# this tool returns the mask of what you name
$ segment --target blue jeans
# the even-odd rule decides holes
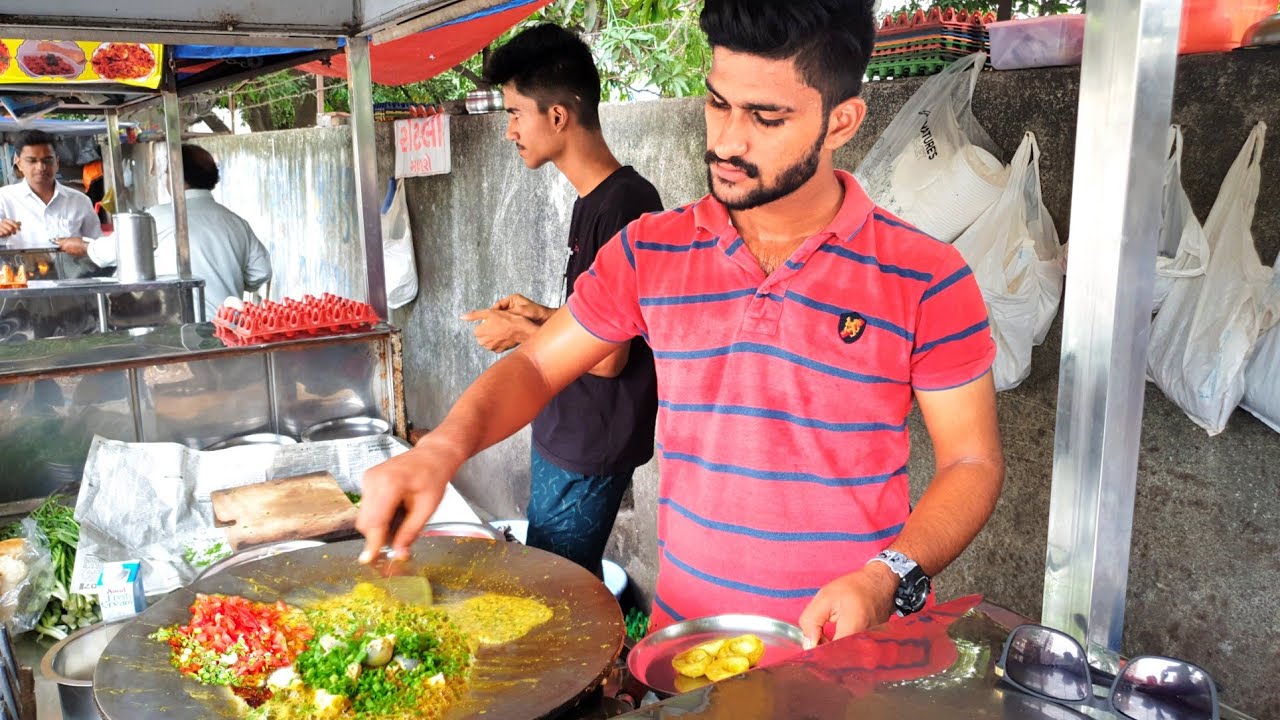
[[[585,475],[562,469],[548,460],[534,449],[531,453],[531,497],[528,510],[529,528],[526,542],[530,546],[549,551],[575,562],[601,578],[603,572],[602,559],[622,499],[632,479],[633,471],[611,475]]]

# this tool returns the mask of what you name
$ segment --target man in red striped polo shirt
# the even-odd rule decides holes
[[[1004,476],[990,368],[995,352],[980,291],[959,253],[875,206],[852,176],[834,169],[832,154],[856,134],[867,110],[858,93],[875,32],[866,0],[706,0],[701,22],[714,51],[706,108],[710,196],[683,208],[638,219],[602,250],[567,305],[533,339],[485,373],[462,397],[442,425],[411,451],[369,472],[358,526],[367,538],[366,562],[383,546],[396,508],[408,511],[392,547],[405,552],[461,462],[527,423],[549,397],[635,335],[643,336],[654,350],[659,387],[659,567],[652,626],[710,614],[749,611],[800,623],[810,644],[829,626],[839,638],[924,606],[931,575],[942,570],[971,542],[994,508]],[[914,510],[909,500],[907,416],[915,399],[934,445],[937,473]]]

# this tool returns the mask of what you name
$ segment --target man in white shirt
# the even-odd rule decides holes
[[[101,227],[92,203],[84,193],[57,182],[59,166],[54,147],[57,138],[43,131],[33,130],[20,134],[15,144],[16,157],[15,164],[23,176],[23,181],[0,188],[0,242],[11,248],[36,248],[50,250],[64,241],[72,239],[82,243],[87,239],[99,238]],[[87,264],[67,263],[58,265],[60,274],[78,276],[93,270]]]
[[[254,233],[247,221],[214,200],[211,192],[219,180],[219,172],[213,156],[199,146],[183,144],[182,148],[192,276],[205,281],[206,318],[211,319],[228,296],[240,299],[245,291],[255,291],[271,278],[272,268],[268,251]],[[148,210],[156,219],[158,244],[155,253],[156,275],[176,275],[178,271],[174,211],[171,202]],[[117,248],[114,236],[110,236],[89,242],[61,242],[62,249],[74,255],[86,255],[95,263],[104,267],[116,264]]]

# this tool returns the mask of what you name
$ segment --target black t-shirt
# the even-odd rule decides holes
[[[565,470],[590,475],[615,474],[632,470],[649,461],[653,454],[657,398],[654,362],[651,350],[641,338],[632,339],[628,363],[619,377],[609,379],[586,374],[559,393],[532,422],[533,444],[544,457]],[[590,269],[600,248],[640,215],[663,209],[657,189],[629,166],[620,168],[574,205],[569,236],[570,255],[565,276],[567,300],[579,275]]]

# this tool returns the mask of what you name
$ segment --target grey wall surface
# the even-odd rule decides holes
[[[1125,650],[1129,653],[1165,653],[1201,662],[1227,685],[1226,700],[1263,719],[1280,715],[1280,631],[1271,599],[1280,576],[1280,437],[1242,411],[1223,435],[1210,439],[1154,388],[1148,387],[1133,544]],[[558,304],[573,190],[554,169],[527,170],[503,137],[503,115],[454,118],[452,175],[407,181],[422,292],[416,302],[392,315],[404,331],[408,417],[421,428],[438,424],[461,391],[497,358],[478,347],[459,315],[516,291],[548,304]],[[976,592],[1035,619],[1040,614],[1056,403],[1060,325],[1046,343],[1034,353],[1032,374],[1021,387],[998,397],[1009,474],[1001,503],[986,530],[960,559],[937,580],[943,598]],[[1184,182],[1198,216],[1205,219],[1227,169],[1255,121],[1280,119],[1278,54],[1253,52],[1185,58],[1180,67],[1174,119],[1185,126]],[[974,111],[1009,158],[1026,129],[1038,136],[1046,202],[1064,238],[1068,230],[1078,71],[1069,69],[984,74],[977,87]],[[670,206],[705,194],[704,131],[699,99],[605,107],[604,130],[617,155],[655,183]],[[465,467],[457,482],[467,496],[497,516],[522,516],[528,495],[528,431],[483,453]],[[632,501],[618,521],[610,551],[646,593],[654,585],[657,470],[652,464],[637,473]],[[852,169],[920,81],[870,84],[865,93],[871,113],[859,137],[837,156],[839,166]],[[1264,261],[1271,263],[1280,247],[1280,152],[1267,153],[1255,232]],[[933,462],[927,435],[916,418],[911,466],[913,493],[918,497],[931,477]],[[391,165],[390,126],[379,126],[380,167],[384,180]],[[1072,271],[1088,272],[1088,261],[1074,256]],[[325,202],[341,203],[337,190]]]
[[[363,257],[356,212],[350,127],[305,129],[197,139],[196,143],[211,152],[220,166],[220,181],[213,193],[218,201],[246,219],[272,255],[273,275],[269,287],[271,300],[326,292],[363,301],[366,297]],[[155,172],[168,166],[163,142],[124,146],[124,157],[131,170],[131,196],[144,207],[169,200],[166,176]]]

